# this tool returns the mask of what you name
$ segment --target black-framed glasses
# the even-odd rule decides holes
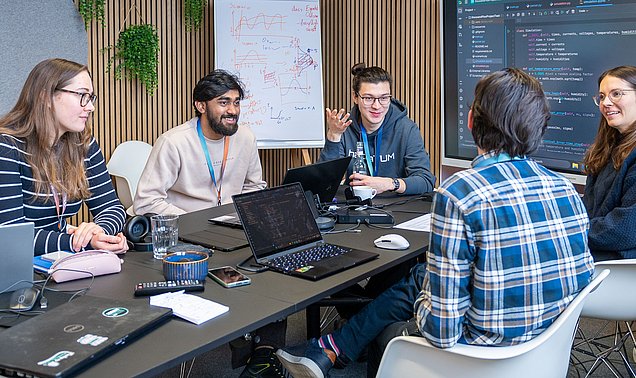
[[[362,96],[358,93],[356,93],[358,97],[362,100],[362,103],[366,106],[371,106],[375,103],[376,99],[379,103],[379,104],[385,106],[389,104],[391,100],[392,96],[391,95],[387,95],[379,97],[366,96]]]
[[[74,94],[80,96],[80,104],[83,108],[84,107],[88,104],[89,100],[93,105],[96,101],[98,97],[94,94],[93,94],[86,92],[80,92],[64,89],[55,89],[58,91]]]
[[[595,96],[593,96],[593,100],[596,105],[599,106],[603,103],[606,98],[609,98],[612,103],[615,103],[619,101],[625,93],[626,92],[630,92],[636,91],[636,90],[628,89],[612,89],[607,96],[605,94],[601,93]]]

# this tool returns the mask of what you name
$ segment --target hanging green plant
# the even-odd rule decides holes
[[[124,76],[131,78],[137,77],[146,88],[147,92],[152,95],[158,84],[158,78],[157,71],[158,63],[159,41],[157,30],[153,25],[146,24],[132,26],[120,32],[116,45],[114,46],[115,54],[109,61],[107,69],[110,71],[112,63],[116,60],[119,61],[114,70],[116,79],[120,79]]]
[[[184,0],[184,13],[185,23],[188,31],[197,30],[201,25],[203,19],[204,9],[207,4],[207,0]]]
[[[93,19],[96,19],[103,26],[105,26],[105,19],[104,15],[105,5],[104,6],[105,0],[77,0],[78,10],[83,19],[85,24],[85,28],[88,29]]]

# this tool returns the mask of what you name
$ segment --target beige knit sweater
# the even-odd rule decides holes
[[[215,206],[217,205],[217,195],[196,130],[197,117],[166,132],[157,139],[140,179],[134,201],[134,210],[136,214],[154,213],[159,214],[181,214]],[[262,179],[262,169],[257,150],[255,137],[247,126],[240,126],[236,134],[230,137],[229,151],[224,175],[220,181],[220,173],[224,147],[224,139],[216,140],[206,139],[217,182],[221,187],[222,204],[231,203],[231,195],[265,188],[266,184]]]

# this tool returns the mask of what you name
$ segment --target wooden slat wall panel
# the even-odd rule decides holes
[[[89,55],[88,59],[98,100],[92,124],[94,134],[108,159],[117,145],[128,140],[141,140],[153,144],[160,134],[174,126],[182,123],[194,115],[191,104],[191,92],[198,79],[214,68],[213,1],[207,3],[202,28],[188,33],[183,22],[183,0],[119,0],[106,2],[106,26],[102,27],[94,22],[88,31]],[[350,68],[358,62],[381,66],[391,73],[394,79],[394,95],[408,106],[411,117],[419,126],[430,155],[434,173],[439,176],[441,146],[440,113],[439,0],[321,0],[324,91],[325,107],[349,109],[352,105]],[[115,80],[113,73],[105,71],[112,52],[103,53],[103,49],[116,43],[117,35],[124,27],[149,22],[157,27],[160,40],[159,65],[159,86],[152,97],[137,81]],[[260,150],[265,178],[269,185],[278,185],[282,180],[286,169],[299,162],[300,151],[295,149]],[[309,155],[313,161],[317,160],[320,149],[309,149]],[[73,222],[88,218],[88,213],[84,210]]]

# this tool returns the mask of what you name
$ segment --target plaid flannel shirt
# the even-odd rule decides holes
[[[501,155],[487,153],[476,158],[469,169],[454,175],[444,182],[438,190],[432,205],[431,236],[427,260],[427,270],[421,290],[414,307],[420,331],[432,344],[443,348],[452,346],[457,342],[486,345],[514,345],[531,339],[546,329],[567,306],[579,291],[590,282],[594,267],[587,243],[588,217],[579,195],[568,180],[528,159],[501,159]]]

